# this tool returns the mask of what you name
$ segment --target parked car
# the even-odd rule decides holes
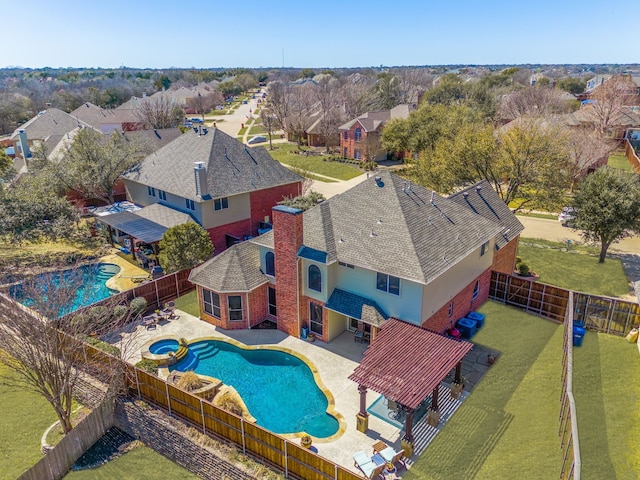
[[[199,118],[195,117],[191,118],[190,117],[190,121],[193,123],[203,123],[203,120]]]
[[[263,143],[267,141],[266,137],[262,135],[258,135],[253,137],[248,141],[248,144],[252,144]]]
[[[558,217],[559,222],[564,226],[571,226],[572,223],[575,217],[575,212],[574,208],[569,206],[565,206],[561,212]]]

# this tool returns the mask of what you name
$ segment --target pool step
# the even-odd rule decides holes
[[[204,351],[198,354],[198,358],[201,360],[207,359],[215,356],[219,351],[218,347],[213,347],[212,349]]]
[[[181,345],[176,352],[175,355],[176,360],[179,361],[183,359],[188,353],[188,349],[186,346],[182,345]]]

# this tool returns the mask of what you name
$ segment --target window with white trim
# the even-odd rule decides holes
[[[186,205],[187,209],[191,210],[195,210],[195,203],[193,200],[189,199],[185,199],[186,201]]]
[[[450,302],[448,309],[448,316],[451,317],[453,313],[453,302]]]
[[[205,312],[217,318],[220,318],[220,298],[218,294],[203,288],[202,292],[203,296],[203,308]]]
[[[228,305],[229,321],[233,322],[234,321],[243,321],[242,296],[238,295],[229,295],[228,298]]]
[[[481,249],[480,256],[484,256],[486,252],[489,245],[489,241],[486,242],[481,245]]]
[[[214,210],[217,211],[228,208],[228,200],[227,196],[222,198],[216,199],[214,201]]]
[[[477,299],[476,298],[478,297],[479,293],[480,286],[479,279],[475,284],[472,296],[472,301]]]
[[[386,274],[380,273],[378,271],[377,276],[376,289],[387,292],[395,295],[399,295],[400,285],[400,278]]]
[[[349,138],[349,133],[348,131],[344,131],[343,134],[343,138],[344,140],[348,140]]]
[[[275,256],[273,252],[267,252],[265,256],[265,273],[266,275],[275,276]]]
[[[308,269],[308,288],[315,291],[322,292],[322,275],[321,271],[319,267],[315,265],[310,265]]]
[[[339,265],[344,267],[346,268],[355,269],[355,266],[351,264],[344,262],[338,261]]]
[[[359,127],[354,130],[354,140],[357,142],[361,141],[362,137],[362,129]]]
[[[155,189],[154,187],[148,186],[148,195],[156,197]]]
[[[162,190],[158,190],[158,198],[159,196],[160,200],[165,200],[166,202],[166,192]]]

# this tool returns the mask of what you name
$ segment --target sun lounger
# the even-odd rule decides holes
[[[361,451],[353,455],[354,460],[354,464],[363,474],[368,480],[380,476],[385,467],[385,462],[381,456],[377,455],[370,457]]]

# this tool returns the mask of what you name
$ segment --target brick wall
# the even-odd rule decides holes
[[[248,294],[249,301],[250,325],[252,327],[262,322],[267,317],[268,311],[268,291],[267,289],[269,284],[265,284],[255,289]]]
[[[355,122],[348,131],[348,139],[344,140],[344,130],[340,130],[340,152],[342,156],[344,153],[344,149],[347,148],[347,158],[354,158],[355,150],[359,150],[362,155],[364,154],[364,144],[366,139],[367,133],[359,122]],[[355,131],[357,128],[361,128],[361,140],[357,142],[355,140]]]
[[[519,236],[510,241],[507,245],[503,246],[500,250],[494,252],[492,269],[499,272],[511,275],[515,267],[515,261],[519,240]]]
[[[227,249],[226,248],[226,234],[242,239],[247,235],[251,235],[251,223],[250,219],[244,219],[239,221],[208,229],[209,236],[215,248],[214,252],[216,255]]]
[[[488,299],[491,275],[491,269],[488,269],[472,281],[461,291],[453,298],[453,311],[451,316],[449,316],[449,302],[445,305],[434,314],[423,322],[422,327],[442,333],[453,325],[471,311],[476,309]],[[472,301],[473,292],[476,281],[480,281],[480,286],[479,293],[476,299]]]
[[[274,245],[276,280],[276,301],[278,308],[278,328],[288,334],[296,337],[300,336],[298,321],[297,303],[298,283],[298,270],[297,253],[303,242],[303,216],[301,210],[276,207],[272,209],[272,220],[274,227]]]
[[[247,316],[250,307],[247,303],[247,293],[219,293],[220,305],[220,318],[210,315],[204,311],[202,292],[202,287],[197,287],[201,314],[201,319],[206,322],[226,330],[247,329],[249,316]],[[238,295],[242,297],[243,321],[229,321],[228,298],[231,295]],[[252,316],[252,326],[254,324]]]
[[[316,337],[321,340],[326,341],[328,333],[328,312],[326,308],[324,308],[325,304],[323,302],[304,296],[300,296],[300,317],[302,325],[306,325],[310,327],[310,323],[309,319],[310,315],[310,302],[323,306],[322,317],[322,329],[323,335],[319,336],[317,333],[313,332]]]
[[[197,475],[203,478],[209,478],[235,480],[262,478],[258,475],[251,475],[236,466],[225,459],[211,447],[206,447],[196,443],[190,438],[184,435],[187,428],[183,423],[166,415],[158,410],[147,407],[139,406],[132,402],[124,401],[116,401],[115,422],[117,427],[135,437],[154,450]]]
[[[258,226],[260,221],[264,221],[266,215],[271,219],[271,209],[286,197],[295,197],[302,194],[302,181],[297,182],[252,192],[250,193],[251,225],[250,224],[251,235],[257,235]]]

